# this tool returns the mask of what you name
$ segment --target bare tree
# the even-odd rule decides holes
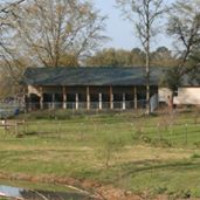
[[[14,9],[19,6],[24,2],[27,0],[10,0],[0,3],[0,67],[1,65],[0,70],[1,74],[0,79],[1,84],[0,85],[1,89],[0,96],[6,96],[13,92],[12,91],[11,87],[12,87],[18,84],[19,79],[18,79],[22,73],[23,66],[25,65],[24,61],[20,58],[19,57],[15,50],[12,40],[10,40],[10,37],[12,33],[12,27],[10,21],[9,23],[9,18],[12,14]],[[9,84],[9,87],[5,87],[5,85],[8,86]]]
[[[75,62],[83,56],[88,55],[97,48],[106,37],[101,34],[104,29],[104,23],[105,17],[99,14],[88,1],[70,0],[30,0],[19,7],[15,7],[9,20],[13,29],[13,39],[18,47],[18,51],[24,56],[25,54],[29,61],[30,65],[34,65],[51,66],[55,67],[62,66],[69,62],[67,59],[75,60]],[[66,57],[66,63],[64,61]]]
[[[0,14],[7,14],[11,12],[12,12],[13,7],[18,6],[22,3],[26,1],[27,0],[17,0],[15,1],[9,1],[3,4],[0,4]]]
[[[194,68],[199,68],[196,62],[189,65],[189,60],[194,60],[195,52],[200,50],[200,0],[193,0],[189,1],[183,0],[178,0],[173,4],[173,8],[170,13],[168,25],[168,33],[175,38],[175,45],[177,52],[179,55],[179,63],[177,67],[169,71],[166,80],[167,84],[171,89],[173,93],[181,84],[183,75],[193,72]]]
[[[147,114],[151,113],[150,112],[150,67],[151,63],[150,62],[151,58],[150,54],[151,50],[151,41],[158,31],[155,29],[156,22],[163,14],[166,10],[165,6],[164,5],[164,0],[116,0],[118,6],[122,11],[126,19],[130,20],[135,25],[137,33],[145,52],[146,56],[146,99],[147,103],[146,110]]]
[[[8,0],[6,1],[2,1],[0,4],[0,98],[3,98],[8,96],[12,96],[16,95],[16,89],[18,90],[19,89],[18,85],[20,76],[21,75],[23,70],[22,69],[24,65],[24,64],[17,54],[14,49],[15,49],[13,45],[12,44],[12,40],[10,40],[10,36],[12,33],[11,29],[12,29],[11,25],[9,22],[9,17],[11,16],[14,9],[19,6],[24,2],[27,0]]]

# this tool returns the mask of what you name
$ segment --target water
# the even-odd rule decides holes
[[[0,196],[13,197],[13,198],[29,200],[91,200],[93,199],[84,194],[76,192],[55,192],[40,190],[29,190],[22,188],[12,187],[10,186],[0,185]]]

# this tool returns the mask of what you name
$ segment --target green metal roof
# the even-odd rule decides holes
[[[88,85],[99,86],[109,86],[107,85],[116,86],[124,86],[139,85],[143,86],[146,82],[145,77],[145,67],[65,67],[59,67],[55,68],[47,67],[45,68],[28,68],[24,74],[23,83],[28,85],[53,86],[84,86]],[[166,68],[158,67],[152,67],[150,75],[150,85],[158,85],[162,79],[165,74]],[[183,84],[187,86],[187,83]]]

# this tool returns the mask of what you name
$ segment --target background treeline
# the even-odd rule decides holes
[[[112,66],[113,67],[144,67],[145,65],[145,52],[139,48],[135,48],[130,51],[128,50],[110,48],[108,49],[104,49],[100,51],[99,51],[94,55],[88,58],[84,61],[84,66],[99,67],[104,66],[104,67],[108,66],[108,67]],[[151,53],[151,65],[155,67],[174,67],[178,65],[179,59],[166,47],[160,47]]]

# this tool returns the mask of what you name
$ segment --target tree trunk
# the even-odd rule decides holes
[[[146,26],[146,51],[145,49],[146,57],[146,114],[149,115],[151,111],[150,104],[150,23],[149,8],[149,4],[147,4],[147,11],[149,12],[146,12],[147,23]]]
[[[149,115],[151,111],[150,104],[150,56],[149,49],[146,53],[146,114],[147,114]]]

